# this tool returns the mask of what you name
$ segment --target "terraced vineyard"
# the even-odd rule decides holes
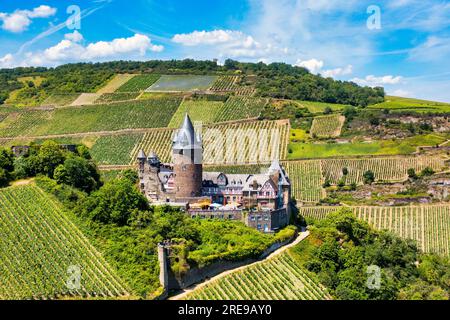
[[[0,250],[1,254],[0,273],[0,299],[44,299],[60,298],[65,296],[102,297],[112,297],[129,295],[127,287],[96,249],[89,243],[87,239],[52,199],[36,186],[29,185],[25,186],[8,188],[0,190],[0,209],[1,213],[0,224],[1,233]],[[70,267],[74,270],[81,269],[80,287],[76,288],[76,282],[71,282],[72,286],[66,286],[71,279]]]
[[[378,229],[386,229],[393,232],[402,237],[416,240],[419,248],[425,252],[434,252],[446,256],[450,255],[450,204],[440,204],[438,205],[408,206],[404,207],[372,207],[366,206],[350,207],[351,209],[358,218],[366,221],[374,227]],[[299,207],[300,214],[306,217],[310,217],[316,219],[323,219],[328,213],[336,211],[340,207]]]
[[[142,138],[143,134],[137,134],[128,134],[105,136],[98,137],[93,145],[91,149],[91,154],[94,159],[101,165],[119,165],[123,164],[134,163],[136,159],[131,160],[131,155],[134,147],[138,145]]]
[[[363,175],[365,171],[370,170],[373,172],[377,181],[386,181],[393,182],[406,180],[408,176],[406,171],[410,168],[414,168],[417,174],[426,167],[430,167],[436,171],[441,171],[445,164],[444,159],[437,156],[413,156],[409,157],[380,157],[353,159],[326,159],[320,160],[322,167],[324,177],[329,180],[332,184],[337,184],[339,180],[343,175],[342,169],[347,167],[348,171],[346,179],[346,184],[354,183],[363,184]]]
[[[232,164],[269,163],[271,160],[285,157],[289,130],[289,124],[285,121],[251,121],[247,122],[242,122],[223,124],[215,124],[204,127],[202,132],[204,148],[203,159],[203,164]],[[175,129],[155,129],[149,131],[143,135],[141,140],[133,149],[130,156],[130,164],[134,163],[139,150],[142,149],[147,153],[151,151],[156,152],[163,162],[171,161],[171,141],[173,133]],[[230,143],[234,139],[235,143]]]
[[[220,112],[225,103],[217,101],[195,100],[184,100],[181,104],[177,111],[173,116],[168,126],[172,128],[179,128],[184,118],[185,113],[188,113],[192,121],[200,121],[204,124],[206,124],[214,122],[218,113]]]
[[[344,124],[345,118],[344,116],[335,114],[331,114],[333,115],[319,116],[314,118],[312,125],[310,130],[311,136],[315,136],[321,138],[333,137],[337,137],[340,135],[343,124]]]
[[[287,161],[282,163],[286,170],[291,182],[292,188],[292,196],[298,201],[309,203],[316,203],[326,196],[326,193],[322,186],[324,182],[321,169],[321,164],[320,160],[307,160],[305,161]]]
[[[81,108],[72,107],[60,108],[50,111],[43,110],[17,113],[11,113],[5,120],[0,123],[0,137],[29,136],[38,136],[54,134],[68,134],[72,133],[106,131],[135,128],[167,127],[173,115],[176,111],[181,101],[180,97],[164,97],[152,99],[132,101],[121,103],[113,103],[106,105],[94,105]]]
[[[171,153],[171,144],[174,131],[173,129],[160,129],[158,130],[152,130],[142,135],[139,141],[134,147],[131,152],[128,164],[132,164],[136,163],[136,158],[140,149],[144,150],[147,155],[151,151],[155,152],[158,156],[162,162],[172,162]]]
[[[300,267],[288,253],[284,253],[262,262],[253,264],[243,269],[231,273],[199,288],[190,293],[186,298],[189,300],[320,300],[331,299],[325,288],[312,276],[302,267]]]
[[[69,105],[74,106],[90,105],[94,103],[101,95],[101,93],[82,93]]]
[[[46,106],[62,106],[69,105],[75,101],[80,95],[80,93],[60,93],[56,94],[56,93],[50,96],[44,100],[41,104],[41,105]]]
[[[216,118],[216,122],[221,122],[226,121],[243,119],[250,118],[254,118],[258,117],[264,108],[268,103],[268,99],[257,98],[236,96],[231,96],[226,101],[222,110],[218,113]]]
[[[203,151],[204,164],[248,164],[265,163],[270,162],[274,159],[284,159],[286,156],[287,145],[289,136],[289,121],[250,121],[248,122],[240,122],[228,124],[219,124],[208,127],[203,133],[204,153]]]
[[[213,84],[210,89],[210,91],[217,92],[233,92],[237,88],[236,84],[239,79],[239,76],[219,76]]]
[[[148,88],[160,78],[160,75],[156,74],[142,74],[140,75],[136,75],[132,78],[119,87],[115,92],[138,92],[143,91]]]
[[[100,96],[95,102],[96,103],[106,103],[120,101],[132,100],[136,99],[139,95],[139,93],[137,92],[124,92],[120,93],[105,93]]]

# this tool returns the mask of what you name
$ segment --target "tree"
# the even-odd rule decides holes
[[[0,168],[0,187],[4,187],[8,186],[11,179],[11,176],[9,172],[2,168]]]
[[[374,173],[370,170],[364,172],[363,177],[364,184],[371,184],[375,181],[375,177]]]
[[[55,180],[60,184],[66,184],[72,186],[88,193],[96,189],[99,184],[99,176],[94,174],[96,170],[94,164],[85,159],[80,157],[70,156],[64,162],[64,164],[59,165],[55,170],[53,175]]]
[[[421,171],[420,176],[424,177],[425,176],[430,176],[434,174],[435,173],[433,169],[430,167],[426,167]]]
[[[90,218],[95,221],[106,223],[112,223],[121,226],[128,224],[131,217],[136,215],[135,210],[148,210],[149,208],[148,201],[136,187],[128,179],[122,178],[109,181],[97,191],[91,194],[81,206],[81,214]]]
[[[64,153],[60,146],[56,142],[52,141],[45,141],[40,147],[37,155],[38,159],[39,173],[43,173],[53,179],[53,174],[57,166],[63,163],[65,159]]]
[[[417,174],[416,173],[414,168],[409,168],[407,171],[408,176],[410,179],[414,179],[413,180],[418,178]]]
[[[0,168],[10,172],[14,170],[14,157],[13,153],[10,150],[3,148],[1,149],[0,150]]]
[[[324,112],[322,113],[327,114],[331,114],[332,113],[332,109],[328,106],[324,109]]]

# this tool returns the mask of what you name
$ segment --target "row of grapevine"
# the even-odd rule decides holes
[[[0,210],[2,214],[0,220],[1,237],[0,246],[1,257],[0,270],[0,299],[45,299],[60,298],[65,296],[102,297],[108,297],[128,295],[128,290],[126,286],[97,250],[89,243],[87,239],[53,200],[35,185],[8,188],[0,190]]]
[[[268,103],[268,99],[247,97],[237,96],[232,96],[228,98],[220,112],[218,113],[216,118],[216,122],[235,120],[250,118],[255,118],[259,116],[265,107]]]
[[[210,91],[217,92],[231,92],[235,90],[236,88],[236,84],[239,79],[239,76],[219,76],[213,84],[210,89]]]
[[[196,289],[187,295],[186,299],[191,300],[320,300],[331,299],[331,297],[322,285],[302,267],[298,265],[288,253],[284,253],[268,260],[250,265],[248,267],[238,270]]]
[[[203,154],[203,162],[205,165],[212,164],[245,164],[268,163],[275,159],[285,158],[286,154],[287,142],[287,137],[289,133],[289,124],[285,121],[250,121],[248,122],[242,122],[222,124],[214,124],[202,128],[202,133],[204,149]],[[153,150],[160,157],[162,161],[171,161],[171,142],[173,135],[175,129],[154,129],[145,133],[140,141],[133,149],[130,156],[130,164],[135,163],[137,154],[142,149],[147,153]]]
[[[156,74],[143,74],[139,75],[136,75],[132,78],[130,79],[118,88],[115,92],[138,92],[143,91],[148,88],[160,78],[160,75]]]
[[[99,98],[95,100],[95,103],[106,103],[120,101],[132,100],[136,99],[139,95],[139,93],[137,92],[115,92],[113,93],[106,93],[102,94]]]
[[[333,115],[319,116],[314,118],[312,124],[310,131],[312,137],[326,138],[329,137],[337,137],[340,135],[342,127],[345,121],[345,117],[341,115],[335,114],[331,114]]]
[[[450,256],[450,204],[440,204],[438,205],[429,205],[394,207],[373,207],[365,206],[349,207],[355,214],[358,218],[366,221],[374,227],[378,229],[386,229],[393,232],[402,237],[412,239],[417,241],[419,248],[425,252],[434,252],[443,255]],[[328,213],[337,211],[340,207],[322,207],[303,207],[299,208],[301,216],[317,219],[324,219]]]
[[[107,131],[136,128],[153,128],[166,127],[169,123],[173,115],[176,111],[181,101],[180,97],[163,96],[159,98],[113,103],[104,105],[99,104],[81,107],[71,107],[57,108],[53,110],[39,110],[10,113],[6,119],[0,123],[0,137],[31,136],[39,136],[55,134],[64,134],[90,132]]]
[[[325,190],[322,187],[324,180],[322,175],[321,164],[320,160],[308,160],[306,161],[288,161],[282,163],[286,170],[291,182],[292,188],[292,196],[299,201],[309,203],[316,203],[326,196]]]
[[[179,128],[184,118],[185,113],[188,113],[192,121],[201,121],[203,124],[214,123],[217,115],[223,107],[224,103],[220,101],[194,100],[184,100],[181,104],[178,109],[173,116],[168,126],[171,128]]]
[[[321,162],[324,177],[333,184],[337,184],[343,175],[343,168],[347,168],[348,171],[346,179],[346,183],[363,183],[363,173],[370,170],[374,173],[376,181],[388,181],[392,182],[399,181],[403,181],[408,178],[407,170],[412,167],[418,173],[426,167],[430,167],[436,171],[440,171],[445,165],[443,158],[436,156],[411,156],[407,157],[380,157],[352,159],[326,159],[320,160]]]

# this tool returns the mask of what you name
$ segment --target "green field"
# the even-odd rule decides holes
[[[136,159],[131,159],[132,150],[141,140],[143,134],[125,134],[121,135],[102,136],[97,139],[91,149],[91,154],[93,158],[101,165],[108,165],[127,164]]]
[[[51,105],[52,106],[62,106],[69,105],[74,101],[77,99],[80,94],[81,93],[60,93],[56,94],[56,93],[50,96],[44,100],[41,104],[41,105],[47,106]]]
[[[0,299],[54,299],[66,297],[112,297],[128,295],[126,286],[97,250],[91,245],[87,239],[55,201],[34,185],[20,186],[0,190],[0,208],[1,212],[0,227],[1,233],[0,250],[1,254],[0,273]],[[81,272],[79,287],[73,282],[67,286],[72,273],[77,270]]]
[[[324,111],[327,107],[331,108],[332,111],[341,111],[348,105],[338,104],[327,103],[310,101],[297,101],[300,105],[306,108],[312,113],[323,113]]]
[[[303,158],[307,159],[346,156],[369,155],[393,155],[410,154],[416,151],[417,146],[434,146],[447,140],[448,136],[436,134],[431,134],[427,135],[419,135],[414,137],[406,138],[402,140],[377,140],[370,142],[340,143],[290,143],[289,146],[288,159],[299,159]]]
[[[196,100],[184,100],[178,109],[173,116],[168,126],[172,128],[178,128],[181,124],[187,111],[192,121],[200,121],[204,124],[206,124],[214,122],[218,114],[224,106],[223,102],[216,101]]]
[[[10,113],[6,119],[0,123],[0,137],[32,136],[55,134],[67,134],[72,133],[106,131],[133,128],[145,128],[166,127],[179,106],[181,99],[177,97],[166,97],[159,99],[139,100],[120,103],[113,103],[106,105],[96,105],[80,107],[74,107],[60,108],[49,111],[34,111],[15,113]]]
[[[116,90],[115,92],[138,92],[143,91],[148,88],[156,82],[160,77],[160,75],[156,74],[140,74],[142,75],[137,75],[132,78],[125,83]]]
[[[189,293],[186,298],[188,300],[322,300],[331,299],[325,288],[319,283],[314,276],[303,267],[299,265],[289,253],[284,253],[262,262],[253,264],[247,267],[231,273],[212,282],[198,288]]]
[[[444,103],[431,101],[416,99],[399,97],[391,96],[385,96],[385,102],[369,106],[368,109],[387,109],[392,112],[411,111],[421,113],[450,113],[450,103]]]
[[[178,92],[189,91],[204,90],[208,89],[214,82],[217,78],[217,76],[210,76],[188,75],[162,75],[158,80],[149,87],[146,91],[150,92],[154,91],[159,92],[157,91]]]

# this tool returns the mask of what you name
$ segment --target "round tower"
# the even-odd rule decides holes
[[[173,159],[173,166],[175,190],[175,198],[181,198],[195,197],[201,195],[202,181],[202,143],[200,135],[197,135],[191,121],[187,113],[179,130],[175,134],[172,147]]]

